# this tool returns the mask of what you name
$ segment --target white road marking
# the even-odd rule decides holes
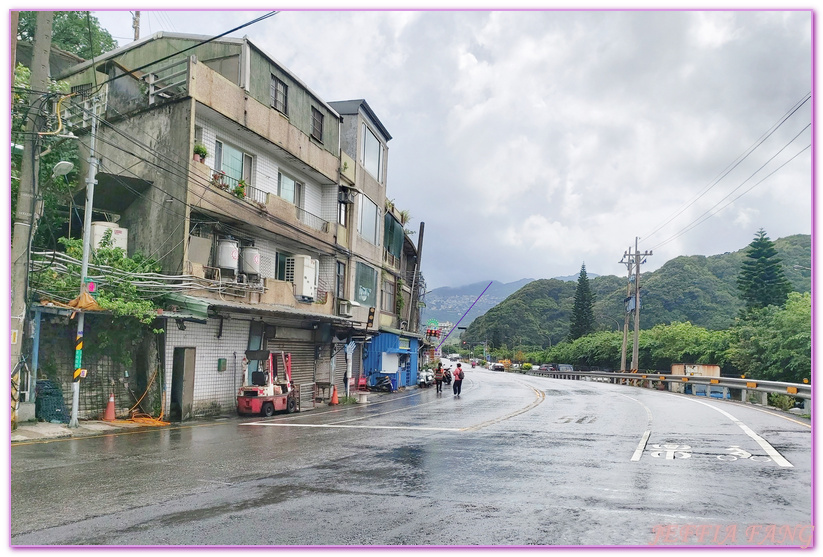
[[[462,431],[458,428],[443,428],[423,427],[401,426],[380,426],[376,425],[372,426],[364,425],[323,424],[294,424],[267,422],[256,422],[252,423],[244,423],[239,425],[250,426],[263,426],[286,427],[330,428],[344,428],[367,429],[383,429],[404,430],[427,431]]]
[[[631,461],[639,461],[645,449],[647,443],[651,434],[651,430],[646,430],[631,459]]]
[[[772,446],[763,438],[756,433],[750,428],[734,416],[723,410],[705,402],[688,398],[684,399],[706,406],[724,415],[739,427],[752,439],[781,467],[793,467],[793,465],[785,458]]]
[[[651,434],[651,429],[645,431],[641,440],[630,461],[639,461],[645,449],[647,443]],[[651,428],[653,418],[652,413],[649,407],[637,399],[621,393],[614,393],[629,399],[640,405],[645,409],[647,416],[647,426]]]

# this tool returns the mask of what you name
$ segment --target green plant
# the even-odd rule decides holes
[[[226,190],[228,186],[225,180],[225,173],[221,171],[218,171],[213,173],[211,181],[211,185]]]
[[[339,404],[341,405],[356,404],[357,402],[357,398],[352,396],[341,396],[343,397],[339,397]]]
[[[794,407],[795,402],[794,398],[786,394],[772,393],[768,394],[768,401],[769,405],[780,409],[786,411]]]
[[[232,189],[232,193],[237,197],[241,199],[245,197],[246,193],[246,187],[247,185],[244,180],[241,179],[236,186]]]
[[[522,369],[525,371],[528,371],[532,369],[532,364],[527,362],[522,365]]]
[[[193,154],[200,156],[204,160],[208,155],[208,151],[206,147],[201,143],[195,143],[193,150]]]
[[[404,283],[402,279],[398,277],[396,285],[396,313],[398,317],[402,317],[402,313],[405,303],[402,294],[402,288]]]

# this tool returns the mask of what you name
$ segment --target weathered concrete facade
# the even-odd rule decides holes
[[[288,351],[293,357],[294,374],[313,401],[316,386],[346,388],[344,344],[352,340],[360,345],[384,327],[402,328],[399,307],[417,303],[403,277],[416,250],[411,243],[386,264],[384,225],[389,134],[363,100],[351,115],[342,115],[289,71],[247,39],[221,39],[181,52],[204,38],[195,36],[158,33],[71,69],[62,77],[79,91],[99,83],[105,125],[98,128],[96,150],[101,161],[97,179],[94,219],[114,220],[128,231],[128,251],[158,258],[165,272],[187,285],[168,300],[159,318],[165,330],[161,344],[161,381],[170,395],[164,402],[164,413],[180,419],[230,410],[239,387],[251,372],[236,367],[246,350]],[[379,152],[379,171],[373,176],[374,159],[366,167],[361,149],[365,130],[369,130],[371,156]],[[366,238],[361,234],[361,210],[367,198],[374,220]],[[89,122],[66,120],[86,140],[90,132]],[[192,150],[200,143],[207,148],[205,160],[195,160]],[[374,284],[360,285],[364,269],[374,271]],[[368,304],[348,304],[357,299],[358,291],[369,291]],[[362,360],[352,364],[354,372],[364,369]],[[366,324],[372,307],[376,314],[371,324]],[[179,52],[167,61],[152,62]],[[363,358],[360,346],[353,357]],[[74,197],[81,204],[83,190]]]

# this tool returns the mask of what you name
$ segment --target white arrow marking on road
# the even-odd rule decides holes
[[[686,400],[704,405],[723,414],[739,427],[765,451],[780,467],[793,467],[793,465],[785,458],[772,446],[765,439],[761,437],[750,428],[728,412],[702,401],[686,398]]]

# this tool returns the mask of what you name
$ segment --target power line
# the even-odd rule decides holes
[[[728,166],[705,188],[694,198],[651,232],[644,235],[643,238],[646,239],[654,235],[680,215],[700,199],[729,174],[747,158],[772,135],[812,97],[809,92],[799,101],[790,109],[757,140]]]
[[[271,12],[218,35],[212,37],[176,52],[133,69],[127,70],[123,73],[105,81],[96,88],[99,90],[102,86],[117,80],[128,75],[136,79],[135,73],[162,62],[170,59],[195,48],[216,40],[241,29],[269,18],[279,13],[279,11],[271,11]]]
[[[810,143],[798,152],[749,188],[736,197],[732,199],[727,203],[710,214],[707,214],[722,201],[741,187],[767,164],[769,160],[748,178],[711,208],[704,213],[689,225],[677,233],[653,247],[656,248],[666,244],[674,240],[698,226],[727,207],[731,204],[763,182],[811,147]],[[781,151],[794,141],[795,137]],[[809,124],[804,130],[810,126]]]
[[[202,188],[200,199],[204,201],[223,214],[224,210],[222,206],[213,201],[205,200],[203,196],[211,186],[211,182],[205,182],[195,174],[188,172],[187,168],[120,130],[103,118],[91,113],[90,117],[96,119],[105,126],[132,143],[159,159],[168,161],[173,168],[167,168],[156,162],[131,152],[135,158],[171,175],[188,181]],[[266,213],[261,216],[272,223],[289,229],[296,232],[304,232],[297,227],[270,214]],[[184,205],[191,210],[199,212],[203,210],[190,204],[153,184],[152,187]],[[332,249],[335,254],[339,249],[336,245],[319,238],[314,238]],[[246,202],[232,197],[227,202],[246,207]],[[138,179],[144,179],[126,167],[121,168]],[[123,147],[97,137],[98,140],[121,149]],[[77,106],[83,111],[89,113],[87,109]],[[108,159],[119,167],[118,162]],[[248,236],[248,232],[241,235]]]

